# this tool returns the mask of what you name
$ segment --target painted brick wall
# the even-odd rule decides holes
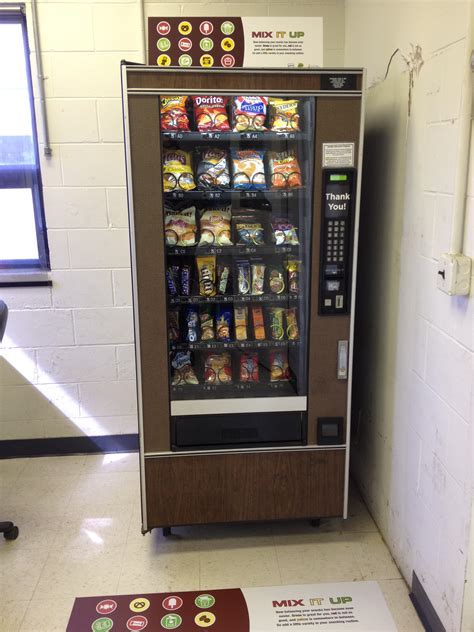
[[[118,434],[137,431],[128,235],[120,90],[120,60],[140,61],[140,32],[139,5],[136,1],[62,2],[38,0],[38,13],[49,125],[53,156],[42,160],[45,208],[52,267],[53,288],[20,288],[0,289],[0,294],[10,307],[10,318],[0,360],[0,439]],[[266,2],[146,3],[146,15],[310,15],[324,17],[324,50],[327,65],[342,65],[344,40],[344,0],[309,2]],[[32,55],[33,75],[36,66]]]
[[[470,522],[472,490],[474,315],[474,297],[448,297],[436,289],[437,263],[441,253],[449,248],[453,210],[453,192],[459,131],[458,124],[463,66],[471,49],[468,2],[372,2],[349,0],[346,4],[346,63],[367,66],[369,86],[384,77],[389,57],[397,47],[407,54],[411,43],[422,45],[424,64],[413,88],[411,115],[408,119],[408,75],[399,55],[394,58],[388,81],[374,86],[368,93],[367,142],[367,167],[364,197],[368,205],[362,211],[373,223],[366,221],[365,248],[360,257],[365,277],[360,279],[358,334],[361,352],[355,380],[358,424],[353,453],[353,469],[368,504],[400,568],[409,584],[414,569],[448,631],[460,630]],[[474,150],[472,146],[464,252],[474,257]],[[398,161],[390,156],[397,149]]]

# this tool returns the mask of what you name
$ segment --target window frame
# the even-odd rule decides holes
[[[0,280],[3,272],[19,272],[29,270],[37,271],[50,271],[50,261],[44,207],[40,160],[34,101],[34,97],[26,16],[23,8],[15,11],[0,11],[0,24],[8,23],[21,25],[25,62],[30,110],[35,163],[30,165],[0,165],[0,175],[6,184],[2,184],[1,189],[16,188],[24,188],[24,173],[28,174],[28,180],[32,194],[35,229],[38,248],[38,259],[0,259]]]

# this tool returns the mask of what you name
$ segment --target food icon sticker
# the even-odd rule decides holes
[[[209,35],[212,33],[214,29],[213,24],[209,21],[202,21],[199,28],[202,35]]]
[[[167,35],[170,33],[171,27],[168,21],[160,21],[156,27],[158,34],[163,35]]]
[[[161,620],[161,627],[167,630],[172,630],[176,629],[180,626],[182,622],[182,618],[177,614],[166,614]]]
[[[196,615],[194,620],[197,626],[202,628],[206,628],[211,626],[215,623],[216,619],[215,615],[210,612],[201,612]]]
[[[192,30],[192,26],[190,22],[186,21],[181,21],[178,26],[178,30],[181,35],[188,35],[190,34]]]
[[[113,621],[107,617],[102,617],[95,620],[92,624],[91,628],[93,632],[107,632],[112,629],[113,625]]]
[[[158,56],[157,61],[157,65],[162,66],[169,66],[171,63],[171,59],[169,55],[165,54],[162,54]]]
[[[210,608],[215,604],[215,599],[212,595],[208,594],[202,594],[195,598],[195,605],[199,608],[205,609]]]
[[[131,601],[129,605],[130,610],[138,613],[146,611],[150,606],[150,601],[146,598],[142,597],[138,597]]]
[[[213,40],[207,37],[200,40],[200,48],[204,51],[208,52],[213,49],[214,44]]]
[[[171,45],[171,43],[169,39],[165,37],[163,37],[157,40],[157,48],[161,51],[166,51],[170,49]]]
[[[233,50],[235,46],[235,41],[231,38],[227,37],[222,40],[221,45],[222,49],[225,51],[231,51]]]
[[[192,64],[192,58],[189,54],[184,54],[180,56],[178,60],[179,66],[184,67],[190,67]]]
[[[169,611],[173,611],[177,610],[182,607],[183,603],[183,601],[181,597],[177,596],[170,596],[168,597],[167,597],[163,600],[162,605],[164,609]]]
[[[214,60],[212,56],[208,54],[204,54],[206,55],[202,55],[200,59],[200,63],[202,67],[212,67],[214,63]]]
[[[222,23],[221,28],[221,32],[225,35],[230,35],[234,33],[235,29],[235,25],[230,21],[226,21]]]

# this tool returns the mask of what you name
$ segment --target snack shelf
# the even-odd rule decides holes
[[[247,142],[279,142],[291,140],[306,141],[310,140],[309,134],[302,132],[274,132],[270,131],[258,132],[201,132],[193,131],[187,132],[169,131],[161,131],[163,140],[186,142],[220,141],[235,142],[249,141]]]
[[[267,200],[298,199],[306,196],[306,186],[290,189],[250,190],[231,189],[225,190],[203,190],[197,189],[185,191],[179,190],[169,191],[164,193],[165,200],[184,200],[207,201],[213,200],[228,201],[233,199],[242,200]]]
[[[278,381],[274,382],[266,381],[261,381],[257,383],[247,383],[235,382],[232,384],[210,384],[182,385],[171,386],[171,390],[174,400],[199,399],[211,399],[223,397],[227,398],[250,397],[294,396],[296,393],[295,385],[290,381]]]
[[[250,294],[246,295],[219,295],[210,297],[202,296],[189,296],[169,297],[169,305],[196,304],[219,303],[271,303],[276,302],[280,303],[295,302],[300,298],[300,294],[271,294],[255,295]]]
[[[193,342],[177,343],[170,340],[170,350],[177,351],[187,350],[191,351],[212,350],[226,351],[227,350],[268,349],[294,347],[300,345],[300,340],[266,340],[262,341],[234,341],[224,342],[220,341],[200,342]]]
[[[171,246],[167,247],[167,255],[187,255],[191,256],[208,255],[235,255],[239,256],[246,255],[295,254],[299,253],[299,246],[295,245],[283,245],[279,246],[275,245],[259,246],[242,246],[237,245],[233,246],[193,246],[183,247]]]

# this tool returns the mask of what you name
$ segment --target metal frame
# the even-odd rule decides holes
[[[356,295],[357,275],[357,263],[359,236],[360,209],[362,172],[365,108],[365,102],[364,95],[366,87],[366,71],[362,70],[362,77],[363,81],[361,95],[360,129],[357,174],[355,213],[352,244],[352,279],[350,320],[349,341],[348,378],[346,425],[346,457],[345,470],[344,509],[343,518],[346,519],[348,515],[348,498],[350,453],[351,412],[352,396],[353,366],[354,329],[355,323]]]
[[[31,178],[30,188],[32,192],[35,227],[38,249],[38,259],[26,260],[0,260],[0,269],[20,270],[25,268],[43,270],[50,270],[50,264],[42,189],[42,184],[34,101],[26,18],[24,11],[24,5],[19,5],[16,10],[11,8],[4,13],[0,12],[0,23],[7,23],[20,24],[22,29],[23,45],[27,78],[29,100],[32,131],[32,140],[35,160],[35,164],[25,165],[4,166],[0,167],[0,175],[5,174],[6,184],[1,184],[0,188],[14,188],[23,183],[22,188],[28,188],[24,186],[25,175],[30,175],[26,179]]]
[[[364,96],[366,81],[366,72],[362,70],[363,83],[362,90],[344,91],[310,91],[306,92],[278,91],[279,94],[291,94],[296,96],[339,97],[361,96],[360,130],[357,173],[357,182],[352,249],[352,280],[349,345],[346,438],[346,444],[318,446],[298,446],[266,447],[184,451],[177,453],[170,451],[145,453],[144,446],[143,405],[141,393],[141,377],[139,317],[138,312],[134,308],[135,354],[136,359],[138,418],[140,450],[140,474],[142,490],[141,496],[142,516],[142,532],[146,533],[149,529],[147,519],[145,465],[146,458],[225,454],[294,451],[304,452],[313,451],[345,450],[344,498],[343,517],[347,519],[350,451],[351,405],[353,361],[353,348],[356,296],[357,262],[359,227],[365,105]],[[131,175],[131,166],[128,102],[128,95],[141,95],[174,94],[176,90],[127,89],[127,73],[129,69],[135,72],[156,72],[156,66],[139,66],[131,63],[122,62],[122,97],[126,162],[127,191],[130,222],[132,273],[132,287],[134,304],[137,305],[137,278],[134,264],[135,256],[133,190]],[[306,74],[333,74],[338,71],[347,74],[360,74],[362,69],[313,69],[294,71]],[[249,69],[210,69],[205,72],[241,74],[248,73]],[[188,73],[202,72],[202,69],[182,69],[171,67],[159,69],[162,73],[180,71]],[[257,74],[277,74],[283,71],[288,72],[288,67],[276,70],[250,69]],[[229,90],[213,90],[217,94],[226,94]],[[208,94],[203,90],[191,90],[197,94]],[[255,91],[249,91],[250,94],[259,94]]]

